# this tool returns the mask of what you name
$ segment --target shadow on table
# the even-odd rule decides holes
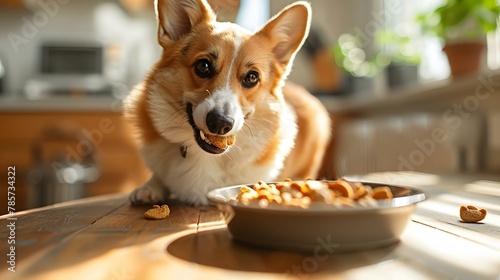
[[[340,272],[358,267],[366,266],[379,263],[391,259],[392,251],[397,248],[397,244],[380,249],[353,253],[329,254],[326,249],[316,253],[307,253],[276,251],[268,249],[250,246],[233,240],[230,234],[226,228],[204,231],[182,237],[172,242],[167,248],[168,253],[178,258],[203,265],[232,270],[256,272],[281,273],[297,276],[304,274],[331,271]]]

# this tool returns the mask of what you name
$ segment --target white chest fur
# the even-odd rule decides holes
[[[208,202],[206,196],[207,192],[218,187],[255,182],[259,180],[270,181],[277,179],[283,166],[283,161],[293,147],[294,141],[297,131],[294,114],[286,107],[280,114],[279,123],[279,131],[278,152],[272,160],[263,164],[255,163],[265,150],[269,140],[273,133],[272,124],[266,118],[259,118],[248,122],[246,127],[237,133],[235,146],[231,147],[229,151],[221,155],[212,155],[201,150],[193,140],[186,144],[187,150],[186,158],[181,155],[179,144],[172,143],[167,140],[162,140],[150,145],[143,146],[141,151],[146,163],[159,181],[168,188],[174,197],[186,202],[198,204],[204,204]]]

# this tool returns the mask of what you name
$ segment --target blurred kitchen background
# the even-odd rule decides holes
[[[311,34],[297,57],[289,79],[304,86],[320,98],[331,112],[334,128],[331,148],[325,161],[324,175],[328,178],[384,171],[411,171],[438,174],[500,174],[500,33],[497,28],[499,17],[498,0],[352,0],[311,0],[313,11]],[[160,55],[161,50],[156,41],[156,22],[152,0],[1,0],[0,8],[0,171],[2,205],[7,205],[7,166],[16,166],[16,211],[83,197],[118,192],[126,192],[143,183],[149,175],[136,150],[132,133],[121,118],[121,101],[135,84],[139,83]],[[293,0],[209,0],[218,12],[219,19],[236,22],[253,31]]]

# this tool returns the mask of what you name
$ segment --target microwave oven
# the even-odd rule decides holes
[[[90,96],[102,95],[109,96],[112,92],[112,88],[111,84],[106,78],[104,74],[105,61],[104,56],[104,48],[99,45],[75,45],[47,44],[42,46],[40,50],[39,69],[38,74],[27,82],[25,88],[26,97],[33,99],[54,96],[73,96],[92,95]]]

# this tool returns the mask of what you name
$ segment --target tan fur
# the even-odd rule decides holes
[[[151,121],[147,104],[147,96],[142,85],[136,87],[130,95],[124,107],[124,115],[126,119],[133,127],[140,145],[149,144],[161,139],[161,137],[154,127]]]
[[[317,99],[312,97],[305,89],[295,84],[288,82],[283,89],[285,99],[295,110],[297,117],[297,122],[299,129],[295,143],[295,147],[287,157],[285,167],[282,174],[282,178],[304,179],[307,178],[318,178],[323,159],[330,139],[331,133],[330,127],[331,123],[328,113],[324,107]],[[324,129],[317,129],[322,126]]]

